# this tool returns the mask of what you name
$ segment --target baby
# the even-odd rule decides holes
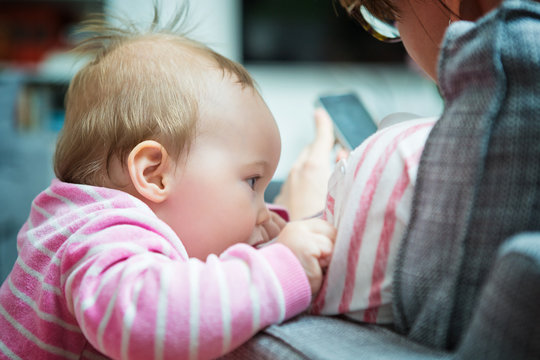
[[[74,76],[66,97],[66,118],[55,153],[55,181],[33,201],[29,217],[17,237],[19,257],[0,291],[0,354],[8,358],[58,359],[90,359],[105,356],[116,359],[213,358],[229,352],[268,325],[284,321],[305,310],[322,284],[322,269],[331,257],[335,229],[320,218],[286,224],[267,209],[262,196],[276,169],[280,155],[280,135],[272,115],[254,86],[253,80],[243,67],[200,44],[176,33],[175,28],[138,32],[95,24],[88,29],[98,33],[78,47],[82,52],[95,54],[92,61]],[[262,247],[255,247],[277,236],[275,243]]]

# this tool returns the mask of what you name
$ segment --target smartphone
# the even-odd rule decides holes
[[[353,150],[359,145],[368,137],[377,131],[377,126],[354,91],[336,94],[327,94],[319,96],[318,100],[318,104],[326,110],[332,119],[334,126],[335,136],[342,146],[349,150]]]

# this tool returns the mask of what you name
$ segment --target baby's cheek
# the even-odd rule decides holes
[[[253,241],[260,241],[261,235],[261,231],[260,227],[255,225],[255,221],[245,221],[249,219],[238,219],[238,221],[230,226],[227,233],[221,232],[222,240],[226,247],[228,247],[238,243],[247,243],[253,245]]]

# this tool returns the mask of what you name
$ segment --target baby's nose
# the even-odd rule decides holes
[[[257,216],[257,225],[259,225],[263,223],[269,219],[270,215],[269,211],[266,205],[267,204],[263,202],[259,209]]]

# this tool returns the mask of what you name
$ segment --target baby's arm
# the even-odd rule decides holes
[[[69,252],[81,254],[81,259],[65,273],[65,286],[68,303],[90,343],[100,351],[113,358],[147,359],[158,358],[213,358],[232,350],[266,326],[283,321],[306,309],[311,299],[310,282],[313,288],[317,273],[316,266],[311,259],[329,253],[303,244],[295,236],[306,238],[312,231],[312,225],[291,225],[279,240],[292,248],[292,252],[282,244],[274,244],[258,250],[244,244],[234,245],[219,257],[211,255],[205,263],[195,259],[185,259],[160,236],[139,227],[127,226],[123,233],[129,236],[123,243],[117,234],[114,242],[105,229],[101,234],[101,239],[73,245]],[[302,265],[315,273],[308,282]],[[301,265],[294,254],[301,254]]]

